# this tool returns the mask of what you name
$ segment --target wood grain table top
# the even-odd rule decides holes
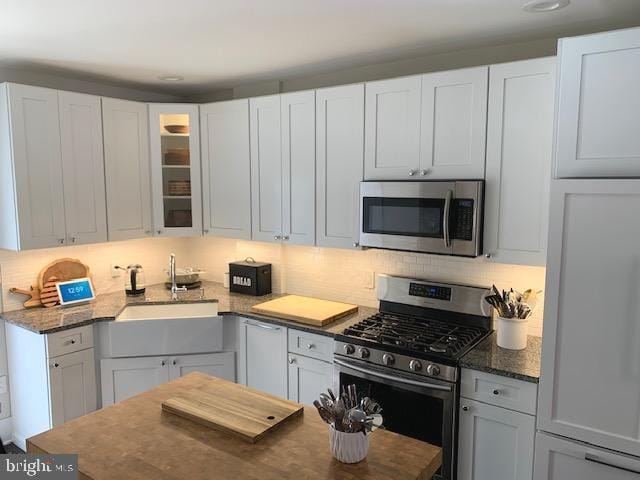
[[[193,373],[121,402],[64,424],[27,440],[27,452],[32,453],[77,453],[79,457],[79,477],[83,479],[114,479],[195,480],[206,479],[229,480],[314,479],[337,480],[429,480],[441,465],[442,453],[439,447],[383,430],[377,430],[371,435],[369,456],[363,462],[351,465],[343,464],[334,459],[329,450],[329,431],[313,407],[306,407],[303,415],[290,420],[255,444],[251,444],[227,434],[163,411],[161,407],[162,402],[183,393],[206,389],[210,381],[227,382],[199,373]]]

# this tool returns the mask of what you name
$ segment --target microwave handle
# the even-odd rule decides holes
[[[446,193],[445,200],[442,225],[443,231],[443,235],[445,246],[447,248],[451,247],[451,244],[449,228],[449,222],[450,210],[453,193],[450,189]]]

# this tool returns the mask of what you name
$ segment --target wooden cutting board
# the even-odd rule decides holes
[[[228,382],[217,382],[213,379],[207,386],[205,390],[187,391],[179,397],[171,398],[162,403],[162,410],[191,420],[214,429],[222,431],[237,437],[250,443],[254,443],[286,421],[303,413],[303,406],[299,404],[262,392],[251,389],[244,386]]]
[[[38,286],[41,291],[44,287],[44,283],[50,278],[55,276],[58,282],[76,279],[79,278],[90,277],[90,270],[88,266],[84,264],[79,260],[70,258],[63,258],[54,261],[41,270],[38,279]]]
[[[359,311],[357,305],[336,302],[295,295],[289,295],[253,306],[251,310],[256,313],[284,318],[302,323],[318,326],[322,326],[332,322],[340,318]]]

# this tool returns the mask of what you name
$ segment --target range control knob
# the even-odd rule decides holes
[[[361,347],[358,349],[358,353],[360,357],[364,359],[369,358],[370,354],[369,350],[367,348]]]
[[[426,368],[427,373],[432,376],[438,376],[440,373],[440,367],[438,366],[439,365],[429,364]]]
[[[395,359],[393,355],[386,353],[382,355],[382,358],[383,364],[389,366],[394,364],[395,363]]]
[[[420,361],[416,360],[411,360],[409,363],[409,368],[413,371],[419,371],[422,369],[422,365]]]
[[[344,344],[344,350],[346,354],[350,355],[354,353],[355,352],[355,348],[354,346],[350,344],[346,344],[345,346]]]

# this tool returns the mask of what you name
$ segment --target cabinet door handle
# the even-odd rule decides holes
[[[164,360],[161,361],[161,366],[165,366],[166,365],[166,361]]]
[[[315,345],[311,343],[307,343],[306,346],[307,349],[311,349],[315,348]]]
[[[54,369],[55,368],[58,368],[59,366],[59,362],[58,364],[57,362],[53,364]]]
[[[70,340],[70,344],[73,345],[75,344],[75,340],[71,339],[73,340]]]
[[[288,361],[289,364],[294,364],[296,360],[294,357],[290,357]]]
[[[285,241],[287,241],[291,238],[287,235],[286,235],[281,238]]]
[[[65,243],[65,239],[63,238],[59,239],[58,240],[59,244],[63,244]]]
[[[177,363],[177,360],[174,359],[172,362],[172,365],[177,365],[178,361]]]
[[[408,175],[410,176],[414,176],[416,172],[415,170],[409,170]]]
[[[419,172],[420,176],[425,176],[429,174],[430,173],[430,169],[421,169]]]
[[[464,405],[461,407],[463,411],[468,412],[470,409],[470,407],[466,405]]]
[[[70,242],[72,243],[76,243],[77,238],[74,236],[70,238]]]
[[[247,321],[243,322],[247,325],[252,326],[258,327],[269,330],[275,330],[273,331],[280,330],[280,327],[273,326],[257,323],[252,323]]]
[[[494,394],[492,395],[496,395],[496,396],[500,394],[500,390],[496,389],[494,389],[492,393]]]

